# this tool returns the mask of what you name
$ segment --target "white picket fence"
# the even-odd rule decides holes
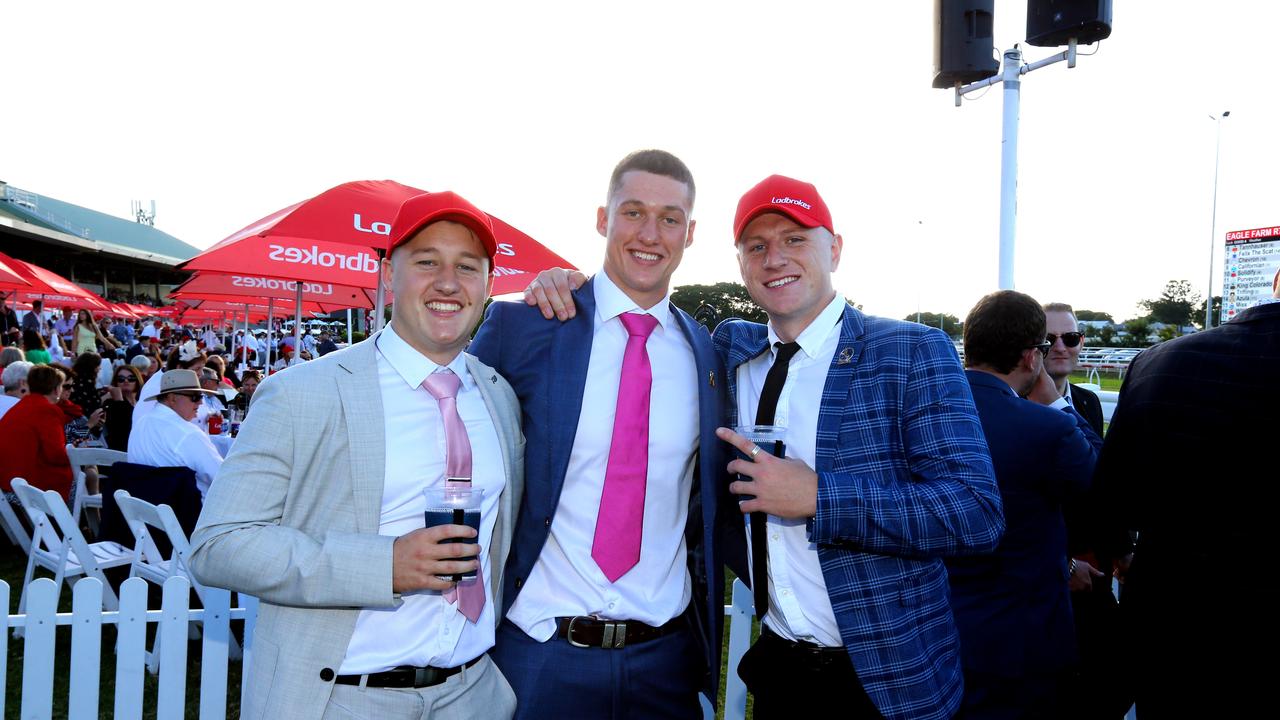
[[[0,708],[9,708],[6,680],[9,642],[24,642],[20,716],[25,720],[49,720],[53,719],[56,627],[71,625],[68,717],[73,720],[107,717],[129,720],[143,717],[148,623],[159,627],[160,655],[155,704],[158,719],[183,718],[187,704],[188,629],[191,622],[201,623],[202,641],[198,716],[203,720],[226,719],[230,621],[244,620],[242,677],[247,677],[258,601],[241,594],[241,607],[231,607],[231,592],[210,587],[203,610],[188,607],[190,585],[184,577],[173,577],[164,584],[161,609],[147,611],[147,582],[139,577],[128,580],[121,586],[119,611],[102,611],[102,584],[94,578],[80,579],[72,590],[72,613],[57,613],[58,586],[49,578],[35,579],[30,586],[26,615],[0,615]],[[747,690],[735,672],[739,660],[750,645],[753,615],[751,593],[740,580],[733,585],[733,604],[724,607],[729,620],[729,670],[726,677],[725,720],[744,720]],[[117,625],[114,707],[108,713],[101,707],[99,682],[102,656],[113,648],[103,648],[102,625]],[[0,580],[0,607],[10,607],[9,585]],[[711,720],[716,716],[703,698],[705,718]],[[9,631],[21,627],[25,640],[16,640]]]
[[[68,717],[75,720],[107,716],[122,720],[138,719],[143,716],[148,624],[156,624],[159,629],[159,657],[158,689],[154,700],[158,719],[184,718],[188,664],[188,633],[190,623],[198,621],[203,635],[199,692],[199,717],[203,720],[221,720],[227,717],[228,659],[231,620],[244,620],[244,668],[251,662],[253,625],[256,618],[256,600],[241,595],[243,607],[231,608],[231,593],[211,587],[202,609],[189,608],[190,586],[186,578],[172,577],[164,583],[160,610],[147,610],[147,581],[132,577],[121,585],[119,611],[102,611],[102,584],[94,578],[79,579],[72,591],[72,613],[57,613],[58,586],[48,577],[30,583],[26,615],[0,615],[0,706],[9,707],[6,682],[8,642],[24,642],[20,716],[25,720],[52,720],[57,626],[71,625]],[[117,625],[114,706],[109,713],[100,707],[100,665],[104,652],[102,625]],[[10,587],[0,580],[0,606],[10,607]],[[12,628],[22,628],[23,641],[10,637]]]

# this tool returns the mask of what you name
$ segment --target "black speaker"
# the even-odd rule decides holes
[[[1068,44],[1070,38],[1075,37],[1079,44],[1090,44],[1109,37],[1111,33],[1113,0],[1028,0],[1027,13],[1026,42],[1030,45],[1044,47],[1055,47]]]
[[[999,71],[999,60],[994,51],[993,30],[993,14],[994,0],[935,0],[934,31],[934,73],[932,88],[945,88],[981,80],[994,75]]]

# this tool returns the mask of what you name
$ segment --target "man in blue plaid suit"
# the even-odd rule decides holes
[[[846,718],[949,718],[960,707],[962,680],[957,634],[949,603],[944,557],[992,551],[1003,532],[1002,507],[987,446],[966,379],[950,340],[941,332],[921,325],[865,316],[834,291],[830,277],[839,262],[843,239],[834,233],[829,210],[813,185],[774,175],[747,192],[740,201],[733,227],[742,275],[750,295],[769,315],[768,326],[733,319],[717,327],[714,344],[725,358],[729,395],[729,425],[770,424],[786,426],[786,457],[776,458],[725,427],[717,433],[744,453],[728,467],[743,477],[730,485],[743,513],[761,513],[762,536],[751,545],[753,574],[767,565],[767,600],[761,637],[743,658],[738,670],[754,697],[755,718],[800,716],[839,707]]]

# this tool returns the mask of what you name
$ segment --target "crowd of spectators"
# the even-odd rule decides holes
[[[66,447],[102,447],[129,453],[129,461],[151,466],[160,460],[193,468],[203,495],[222,457],[208,438],[210,430],[225,432],[247,413],[254,390],[264,376],[337,349],[327,332],[317,338],[307,334],[298,350],[292,337],[273,341],[265,329],[250,334],[246,343],[244,331],[212,326],[194,327],[158,318],[134,319],[99,317],[87,309],[46,308],[38,301],[21,316],[6,306],[0,361],[4,390],[0,400],[0,484],[9,502],[17,502],[11,490],[11,478],[22,477],[34,487],[57,492],[72,503],[74,490]],[[191,370],[194,379],[172,371]],[[167,386],[163,376],[173,373]]]

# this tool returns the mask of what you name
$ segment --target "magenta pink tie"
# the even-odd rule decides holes
[[[592,556],[610,582],[615,582],[639,562],[647,478],[650,401],[652,374],[646,347],[647,339],[657,324],[657,319],[651,315],[624,313],[620,318],[629,335],[623,358],[612,438],[592,550]]]
[[[444,426],[446,442],[446,480],[453,478],[465,478],[469,484],[472,474],[472,452],[465,425],[457,411],[456,399],[461,383],[460,378],[450,370],[430,374],[421,385],[437,400]],[[459,611],[473,623],[477,622],[486,603],[482,569],[479,569],[474,580],[465,580],[443,594],[446,601],[457,604]]]

